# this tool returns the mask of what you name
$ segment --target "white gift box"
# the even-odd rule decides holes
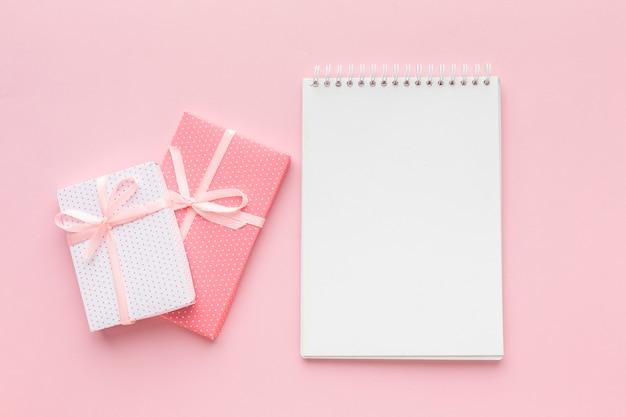
[[[159,166],[152,162],[123,170],[94,180],[59,190],[57,196],[61,212],[57,217],[57,225],[67,231],[68,241],[87,317],[90,330],[95,331],[121,324],[129,324],[137,320],[159,315],[193,304],[195,293],[186,255],[174,212],[167,201],[167,189]],[[82,233],[84,241],[76,242],[76,238]]]

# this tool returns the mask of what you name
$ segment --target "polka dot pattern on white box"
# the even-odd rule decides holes
[[[195,295],[188,264],[173,210],[166,208],[129,223],[116,226],[112,230],[119,254],[131,321],[162,314],[188,305],[194,301]],[[70,249],[90,329],[94,331],[120,324],[120,320],[109,255],[105,243],[101,244],[93,258],[88,261],[83,255],[87,241],[70,246]],[[166,196],[166,187],[159,167],[153,163],[148,163],[107,175],[107,185],[109,193],[119,181],[127,177],[135,177],[140,187],[121,209],[143,205]],[[78,185],[59,190],[57,194],[61,210],[75,209],[100,217],[101,213],[94,179]]]

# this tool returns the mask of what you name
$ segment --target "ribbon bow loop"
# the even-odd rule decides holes
[[[56,225],[68,233],[67,238],[68,244],[73,245],[85,241],[89,241],[84,252],[84,256],[88,261],[92,259],[101,244],[114,227],[133,221],[167,206],[167,200],[161,199],[147,205],[120,210],[126,204],[138,189],[138,183],[134,178],[130,177],[125,178],[118,182],[111,192],[107,194],[106,177],[99,177],[96,181],[96,185],[102,216],[100,217],[78,210],[66,210],[56,215],[55,220]]]

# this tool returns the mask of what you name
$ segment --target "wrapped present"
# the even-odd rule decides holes
[[[196,303],[189,307],[166,314],[165,318],[195,332],[212,339],[218,336],[233,301],[249,255],[290,163],[290,157],[250,140],[231,130],[220,127],[188,114],[184,114],[168,152],[161,166],[175,208],[190,266],[197,295]]]
[[[89,181],[81,184],[58,190],[57,195],[61,212],[55,217],[56,225],[65,230],[87,317],[90,330],[95,331],[121,324],[130,324],[137,320],[159,315],[192,304],[195,298],[195,293],[188,264],[176,219],[161,171],[155,163],[146,163]]]

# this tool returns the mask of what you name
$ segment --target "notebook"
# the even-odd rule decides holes
[[[305,358],[496,360],[503,358],[501,231],[500,123],[500,80],[490,74],[490,66],[431,66],[403,66],[381,67],[327,67],[323,75],[316,66],[312,77],[302,80],[302,263],[301,286],[301,355]]]

